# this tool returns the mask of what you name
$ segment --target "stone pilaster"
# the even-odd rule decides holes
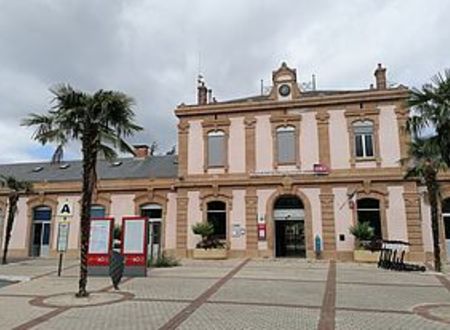
[[[244,119],[245,129],[245,155],[246,173],[250,173],[255,171],[256,146],[255,135],[256,119],[253,117],[247,117]]]
[[[258,248],[257,217],[257,200],[256,189],[253,187],[248,187],[246,191],[245,201],[246,205],[246,245],[247,253],[251,256],[256,256]]]
[[[319,160],[320,164],[330,167],[331,163],[330,158],[330,151],[329,128],[329,118],[330,116],[326,110],[319,110],[315,116],[317,123],[318,140],[319,152]]]
[[[323,251],[324,257],[329,258],[336,258],[336,233],[335,229],[334,208],[334,196],[331,187],[322,187],[320,197],[322,220],[322,229]]]
[[[411,244],[409,249],[410,251],[410,259],[417,260],[423,260],[423,250],[422,223],[420,205],[420,195],[417,191],[414,183],[414,185],[408,185],[405,187],[405,191],[403,195],[404,199],[406,216],[407,228],[408,242]]]
[[[178,169],[180,177],[187,177],[188,152],[188,141],[189,127],[189,123],[185,120],[181,120],[178,126]]]
[[[176,231],[176,242],[177,256],[182,257],[186,257],[187,249],[187,237],[189,228],[188,227],[188,218],[187,220],[188,212],[188,199],[186,191],[178,191],[177,202],[177,208]]]

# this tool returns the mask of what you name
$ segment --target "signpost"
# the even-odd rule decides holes
[[[64,202],[59,204],[57,209],[58,227],[57,246],[57,250],[59,253],[58,272],[58,276],[61,276],[63,257],[64,253],[68,250],[68,243],[70,224],[70,220],[73,216],[73,203],[66,199]]]
[[[121,251],[124,258],[125,267],[124,272],[124,276],[140,276],[145,277],[147,272],[147,246],[148,221],[147,217],[124,217],[122,221],[122,246]]]
[[[89,275],[109,275],[109,269],[110,257],[112,246],[112,242],[114,218],[110,217],[103,218],[91,218],[90,223],[90,230],[88,250],[88,271]]]
[[[70,226],[68,221],[58,223],[58,228],[57,249],[59,253],[58,275],[59,276],[61,276],[62,264],[63,259],[63,255],[67,250],[68,243],[69,231]]]

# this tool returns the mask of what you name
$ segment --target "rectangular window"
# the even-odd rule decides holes
[[[295,138],[295,131],[293,127],[289,129],[277,129],[277,138],[278,164],[292,164],[296,162],[296,156],[295,145],[296,147]]]
[[[357,122],[353,125],[355,140],[355,156],[359,158],[363,158],[374,157],[373,130],[373,124],[367,120],[362,122]]]
[[[208,134],[208,166],[213,167],[221,167],[225,166],[225,136],[221,131],[221,134],[213,133]]]

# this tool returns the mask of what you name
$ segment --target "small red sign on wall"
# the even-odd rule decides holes
[[[262,224],[258,224],[258,240],[262,241],[266,240],[266,224],[264,223]]]
[[[314,173],[320,175],[324,175],[329,174],[329,170],[328,166],[321,164],[314,164],[313,169]]]

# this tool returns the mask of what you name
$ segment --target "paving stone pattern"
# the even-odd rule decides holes
[[[438,277],[435,273],[407,273],[379,270],[373,265],[361,265],[350,263],[316,262],[294,259],[271,260],[267,259],[210,261],[183,260],[180,267],[150,270],[147,278],[128,278],[119,286],[124,297],[118,300],[108,278],[96,277],[89,278],[88,289],[99,297],[92,306],[74,303],[72,296],[63,294],[77,291],[78,271],[76,260],[66,261],[62,277],[56,277],[56,259],[36,259],[0,266],[0,276],[12,276],[28,278],[30,280],[0,287],[0,329],[84,329],[316,329],[450,329],[450,293],[447,288],[450,278],[445,276]]]

